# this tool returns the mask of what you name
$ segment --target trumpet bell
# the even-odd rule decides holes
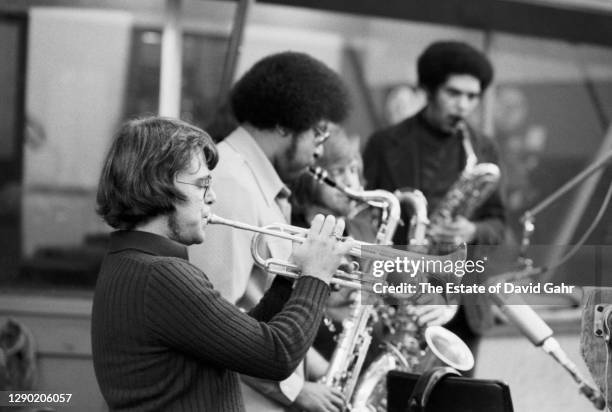
[[[447,329],[440,326],[431,326],[426,328],[425,333],[425,339],[432,352],[441,360],[448,365],[458,370],[465,371],[472,369],[474,366],[474,358],[472,352],[465,343],[455,334]]]

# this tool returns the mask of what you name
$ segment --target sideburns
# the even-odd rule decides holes
[[[169,238],[175,241],[179,242],[180,240],[180,230],[177,217],[177,213],[176,210],[172,212],[171,212],[168,217],[168,222]]]
[[[295,135],[293,135],[289,137],[291,139],[291,143],[286,152],[288,161],[292,162],[296,159],[298,150],[298,142],[299,136]]]

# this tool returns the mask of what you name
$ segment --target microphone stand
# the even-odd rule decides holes
[[[536,312],[519,297],[495,294],[491,297],[495,305],[499,307],[512,323],[516,325],[534,346],[542,348],[546,352],[570,374],[579,387],[579,392],[590,400],[595,408],[600,409],[605,408],[606,402],[600,391],[595,387],[587,383],[578,370],[576,366],[565,353],[553,335],[553,331]],[[526,257],[527,250],[530,245],[530,239],[535,229],[535,216],[555,202],[561,197],[595,172],[608,164],[612,159],[612,150],[600,158],[539,203],[534,207],[528,210],[521,216],[520,221],[523,226],[523,231],[519,256],[519,260],[524,264],[525,268],[517,273],[513,273],[510,281],[514,281],[546,272],[546,267],[533,268],[531,259]]]
[[[530,239],[535,229],[535,216],[555,202],[562,196],[602,167],[606,166],[612,159],[612,152],[611,150],[581,172],[535,206],[525,212],[519,220],[523,227],[523,231],[519,259],[527,264],[528,267],[531,267],[532,261],[526,257],[527,250],[530,245]],[[543,267],[541,272],[545,272],[547,268]]]
[[[521,298],[517,295],[493,294],[491,295],[493,302],[534,346],[539,347],[550,356],[569,373],[578,386],[579,393],[589,399],[595,408],[599,410],[604,409],[606,402],[600,390],[587,382],[573,362],[565,352],[553,335],[553,331],[535,311]]]

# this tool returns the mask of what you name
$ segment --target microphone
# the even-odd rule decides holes
[[[604,410],[606,403],[604,398],[599,390],[593,386],[587,383],[574,364],[561,347],[557,340],[553,336],[553,331],[544,321],[522,298],[515,294],[511,295],[491,294],[494,303],[534,346],[540,347],[564,368],[572,377],[579,387],[579,392],[590,400],[596,409]]]
[[[553,331],[533,309],[522,300],[519,296],[511,295],[504,299],[498,294],[492,294],[492,300],[501,310],[507,317],[534,346],[542,346],[545,341],[553,336]]]

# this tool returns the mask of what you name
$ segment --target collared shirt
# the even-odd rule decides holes
[[[291,222],[291,205],[289,199],[292,192],[286,187],[282,188],[276,196],[276,202],[284,216],[286,222]]]
[[[290,192],[278,175],[272,164],[252,136],[244,128],[239,127],[218,145],[219,161],[212,173],[212,185],[217,197],[216,203],[212,208],[213,213],[226,218],[261,227],[277,223],[289,223],[290,206],[286,198]],[[248,309],[261,299],[265,290],[269,287],[273,277],[256,265],[251,253],[251,243],[254,233],[219,225],[211,225],[206,230],[204,244],[191,246],[189,251],[190,261],[207,273],[215,287],[225,298],[243,308]],[[281,382],[276,382],[248,379],[249,385],[256,387],[259,392],[285,405],[292,403],[303,387],[303,376],[301,367],[290,378]],[[293,251],[291,241],[267,236],[260,246],[260,255],[287,260]],[[281,404],[273,404],[248,387],[243,387],[247,410],[282,410]]]
[[[110,239],[109,253],[114,254],[126,250],[136,250],[150,255],[172,257],[188,260],[187,247],[170,239],[147,232],[132,230],[134,231],[125,231],[121,230],[111,233]]]
[[[240,127],[218,145],[219,161],[212,173],[212,186],[218,199],[211,209],[213,213],[225,218],[262,227],[275,223],[287,223],[284,212],[277,202],[278,193],[287,189],[269,160],[250,134],[244,128]],[[204,244],[191,246],[189,250],[190,261],[205,272],[222,295],[228,300],[248,309],[256,303],[270,284],[272,277],[257,267],[251,253],[251,240],[255,234],[246,231],[219,225],[209,225],[206,229]],[[281,259],[287,259],[291,255],[292,246],[290,241],[266,236],[264,248],[259,252]]]

